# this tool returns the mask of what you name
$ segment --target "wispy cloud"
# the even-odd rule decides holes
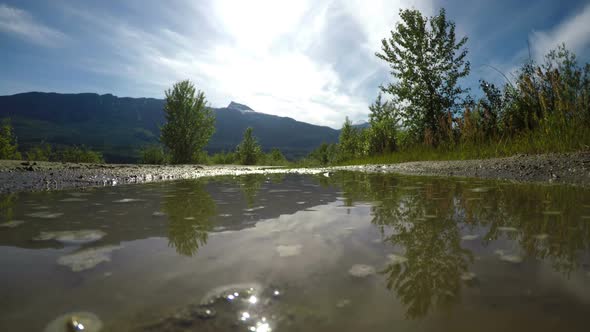
[[[534,58],[538,60],[542,58],[549,50],[554,49],[561,43],[565,43],[567,48],[575,52],[580,52],[590,47],[590,2],[581,11],[565,20],[549,31],[535,31],[531,33],[530,39]]]
[[[54,47],[62,44],[67,38],[65,34],[55,29],[49,27],[39,22],[36,22],[31,14],[23,10],[5,5],[6,4],[0,4],[0,31],[10,34],[36,44],[49,47]]]

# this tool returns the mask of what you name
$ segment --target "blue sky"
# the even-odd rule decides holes
[[[246,104],[258,111],[337,128],[347,115],[357,122],[366,119],[369,105],[377,94],[379,85],[389,82],[388,67],[373,55],[379,49],[380,42],[394,26],[400,8],[417,8],[429,16],[446,7],[449,17],[456,22],[458,36],[468,35],[469,59],[472,63],[472,74],[462,83],[478,94],[477,81],[482,78],[500,83],[501,77],[487,66],[492,65],[508,75],[530,54],[537,59],[563,41],[584,63],[590,59],[590,1],[554,0],[525,1],[393,0],[301,0],[297,1],[265,0],[185,0],[156,1],[142,0],[118,1],[33,0],[0,1],[0,95],[31,91],[50,91],[66,93],[88,92],[111,93],[120,96],[163,98],[164,90],[179,80],[189,78],[205,93],[212,107],[224,106],[232,100]]]

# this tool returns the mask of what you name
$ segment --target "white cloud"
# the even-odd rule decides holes
[[[190,78],[205,92],[213,107],[225,106],[231,99],[246,104],[260,112],[291,117],[302,121],[339,128],[347,115],[354,121],[366,119],[369,104],[376,95],[379,82],[374,82],[377,73],[387,73],[387,67],[373,55],[379,49],[380,39],[386,37],[397,19],[399,8],[416,7],[431,15],[432,9],[431,0],[396,1],[388,0],[374,0],[370,5],[358,0],[345,1],[321,0],[286,1],[266,0],[239,1],[225,0],[212,0],[208,2],[174,3],[183,16],[167,16],[150,26],[134,26],[131,20],[113,13],[84,9],[66,8],[67,13],[78,18],[97,42],[103,43],[102,49],[113,50],[107,55],[89,55],[81,66],[120,79],[141,82],[142,87],[122,93],[143,93],[150,91],[148,96],[161,97],[164,90],[177,80]]]
[[[554,49],[561,43],[565,43],[567,48],[575,52],[579,52],[590,47],[590,2],[578,13],[570,17],[549,31],[535,31],[531,34],[530,39],[534,58],[540,60],[549,50]]]
[[[29,13],[21,9],[10,7],[0,3],[0,31],[14,35],[39,45],[51,47],[57,46],[61,44],[67,39],[66,35],[59,31],[35,21]]]

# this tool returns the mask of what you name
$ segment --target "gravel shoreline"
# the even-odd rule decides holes
[[[358,171],[376,173],[395,173],[409,175],[454,176],[508,180],[520,182],[557,183],[590,187],[590,151],[562,154],[520,155],[504,158],[477,160],[411,162],[387,165],[374,165],[344,166],[321,168],[304,168],[294,169],[258,166],[241,166],[225,165],[215,166],[181,165],[174,166],[152,165],[81,164],[71,163],[0,161],[0,193],[9,193],[25,191],[59,190],[73,188],[112,186],[121,184],[153,182],[226,175],[234,176],[252,174],[294,173],[299,174],[318,174],[338,170]]]

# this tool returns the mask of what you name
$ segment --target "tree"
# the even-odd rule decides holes
[[[394,81],[386,86],[381,86],[382,91],[391,95],[401,109],[404,123],[415,141],[422,141],[428,144],[436,145],[447,135],[441,122],[447,119],[457,111],[461,95],[469,90],[458,86],[458,80],[470,73],[470,62],[466,61],[467,51],[464,47],[467,41],[466,36],[457,41],[455,35],[455,23],[447,19],[445,10],[441,9],[438,15],[428,18],[424,17],[418,10],[400,10],[401,22],[397,24],[389,39],[382,39],[382,52],[375,55],[389,64]]]
[[[352,123],[348,117],[346,117],[340,133],[339,139],[339,143],[340,159],[345,160],[354,158],[357,154],[359,146],[359,134],[357,129],[352,126]]]
[[[375,102],[369,106],[370,111],[369,118],[370,127],[369,138],[370,154],[380,154],[394,152],[397,148],[397,121],[398,123],[397,113],[394,107],[388,102],[382,102],[382,95],[380,92]]]
[[[174,84],[172,89],[165,91],[166,99],[165,111],[166,122],[161,129],[161,142],[171,151],[171,163],[189,163],[197,161],[207,143],[214,132],[214,125],[215,119],[211,111],[206,105],[206,101],[204,93],[196,90],[192,82],[185,80]]]
[[[236,148],[236,153],[241,164],[246,165],[254,165],[258,160],[261,154],[261,148],[255,137],[253,135],[253,129],[249,126],[244,133],[243,139],[240,144]]]
[[[21,155],[18,151],[18,147],[17,140],[14,134],[10,119],[7,118],[2,120],[2,122],[0,125],[0,159],[21,159]]]

